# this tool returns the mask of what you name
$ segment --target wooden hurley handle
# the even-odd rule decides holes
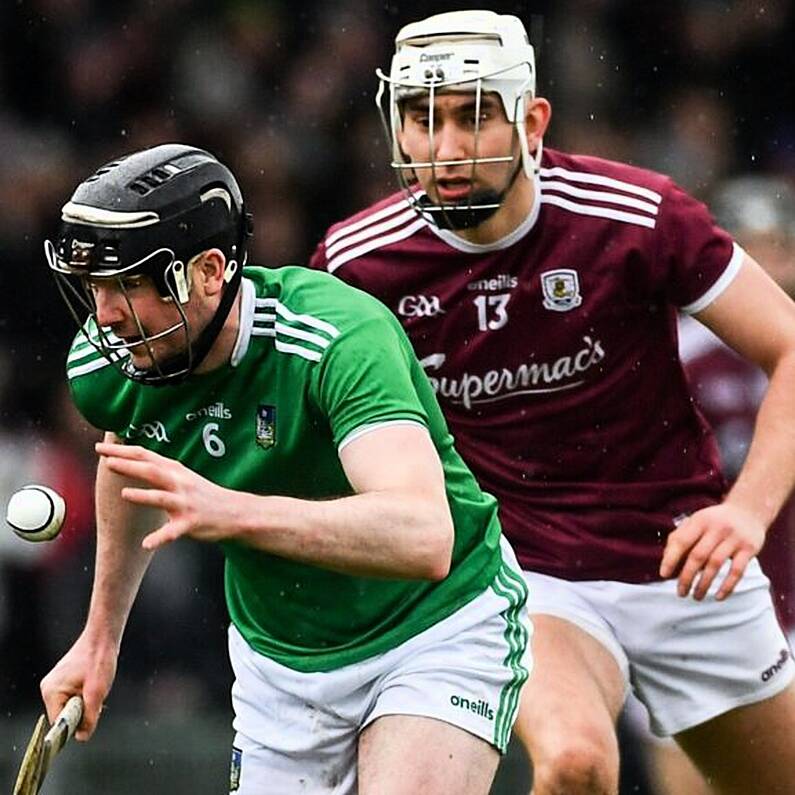
[[[83,702],[81,696],[72,696],[56,718],[54,723],[45,734],[46,718],[43,714],[37,723],[22,762],[14,790],[14,795],[37,795],[53,759],[73,735],[81,721],[83,712]]]
[[[69,700],[45,736],[44,741],[45,748],[51,748],[52,755],[58,753],[65,744],[73,735],[81,721],[83,713],[83,702],[81,696],[73,696]]]

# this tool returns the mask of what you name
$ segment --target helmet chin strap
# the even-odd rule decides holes
[[[175,385],[185,380],[202,362],[207,356],[221,331],[238,294],[242,278],[242,269],[237,267],[224,289],[216,312],[194,342],[188,345],[185,351],[174,355],[146,370],[135,368],[129,360],[124,367],[125,375],[132,380],[151,386]]]
[[[446,205],[432,202],[425,192],[415,201],[421,212],[432,213],[434,221],[438,228],[454,231],[475,228],[493,216],[501,206],[507,194],[513,186],[519,173],[524,170],[522,158],[520,157],[504,189],[500,192],[488,189],[474,193],[463,203]]]

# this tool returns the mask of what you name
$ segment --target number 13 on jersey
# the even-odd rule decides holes
[[[506,325],[508,320],[507,307],[510,297],[510,293],[505,294],[491,295],[483,295],[476,297],[473,301],[477,309],[478,317],[478,327],[480,331],[495,330],[499,329]]]

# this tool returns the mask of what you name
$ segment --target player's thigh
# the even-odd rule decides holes
[[[661,738],[653,734],[649,726],[647,711],[636,697],[630,693],[625,704],[619,723],[623,723],[623,738],[620,734],[620,746],[623,754],[628,749],[639,756],[650,780],[651,788],[656,795],[715,795],[700,772],[672,737]]]
[[[374,721],[362,732],[359,742],[359,795],[487,795],[494,777],[499,759],[499,753],[491,744],[452,724],[431,718],[409,715],[385,715]]]
[[[661,795],[715,795],[715,791],[707,782],[693,762],[676,743],[671,740],[669,744],[660,744],[659,737],[651,741],[644,740],[643,750],[648,762],[649,772],[655,792]]]
[[[528,748],[536,764],[545,759],[554,757],[576,744],[616,756],[617,752],[615,725],[623,703],[626,690],[625,677],[614,654],[592,635],[573,623],[557,616],[532,614],[534,630],[532,648],[534,663],[533,672],[523,690],[517,722],[513,730]]]
[[[794,681],[784,690],[768,699],[734,709],[693,728],[676,735],[676,740],[706,776],[713,782],[716,792],[722,795],[744,795],[753,791],[770,795],[795,795],[795,685]]]

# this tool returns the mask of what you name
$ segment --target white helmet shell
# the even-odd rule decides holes
[[[376,73],[380,80],[376,103],[381,113],[392,150],[392,164],[413,205],[426,218],[443,216],[453,208],[417,203],[417,193],[413,190],[402,172],[419,167],[435,167],[443,164],[430,157],[428,163],[409,163],[400,147],[399,139],[402,125],[401,102],[408,98],[427,95],[431,103],[430,138],[434,136],[433,99],[437,93],[455,91],[475,93],[477,109],[482,93],[493,92],[499,95],[507,120],[514,125],[524,172],[529,179],[538,171],[542,149],[540,140],[534,154],[529,152],[525,127],[526,98],[535,96],[536,82],[535,56],[523,23],[518,17],[485,10],[464,10],[435,15],[402,27],[396,38],[396,47],[388,76],[380,68]],[[507,151],[505,156],[486,158],[476,157],[456,162],[474,167],[479,163],[509,162],[516,156]],[[500,204],[470,205],[469,210],[493,212]],[[384,107],[384,97],[388,86],[388,108]],[[476,119],[475,136],[480,131]]]
[[[522,116],[524,95],[535,93],[535,57],[523,24],[518,17],[487,11],[468,10],[440,14],[403,26],[396,38],[396,51],[392,61],[389,79],[397,88],[398,99],[433,86],[437,89],[475,91],[477,81],[481,81],[481,90],[500,94],[507,119],[514,124]]]

